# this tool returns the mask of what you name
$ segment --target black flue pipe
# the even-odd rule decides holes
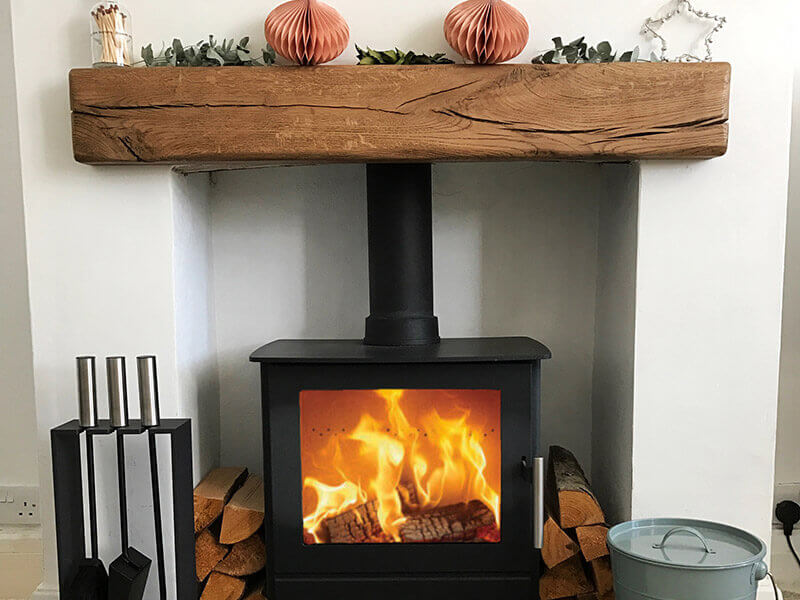
[[[433,313],[432,210],[431,164],[367,164],[368,225],[370,314],[366,321],[364,344],[380,346],[402,346],[435,344],[440,341],[437,318]]]

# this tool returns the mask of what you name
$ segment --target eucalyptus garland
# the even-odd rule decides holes
[[[648,62],[648,60],[640,58],[640,51],[638,46],[631,50],[616,54],[608,41],[601,42],[596,46],[589,46],[585,41],[585,37],[581,37],[567,44],[563,43],[560,36],[552,39],[555,48],[531,59],[534,64],[565,64],[588,63],[633,62]],[[659,57],[653,52],[650,57],[649,62],[660,62]]]
[[[377,51],[370,48],[363,49],[356,45],[357,57],[359,65],[417,65],[440,64],[453,64],[452,60],[446,57],[444,53],[438,53],[433,55],[419,54],[412,51],[404,52],[396,48],[393,50]]]
[[[185,47],[179,38],[175,38],[170,46],[162,45],[162,50],[156,55],[153,51],[151,43],[141,49],[142,58],[146,66],[151,67],[171,66],[186,67],[231,66],[269,66],[275,62],[275,52],[268,44],[262,51],[260,58],[253,57],[248,47],[249,37],[244,37],[236,44],[233,39],[225,39],[218,44],[213,35],[210,35],[208,40],[202,40],[196,44]]]

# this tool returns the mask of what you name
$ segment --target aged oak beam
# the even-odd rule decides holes
[[[730,65],[726,63],[674,64],[618,63],[597,65],[372,66],[79,69],[70,72],[74,155],[79,162],[94,164],[149,163],[179,165],[185,168],[242,167],[255,164],[390,161],[558,160],[614,160],[708,158],[724,154],[727,148]]]

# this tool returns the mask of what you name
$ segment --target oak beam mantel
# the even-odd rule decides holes
[[[395,161],[564,160],[608,161],[650,159],[707,158],[723,155],[727,148],[730,65],[726,63],[674,64],[618,63],[574,65],[422,66],[369,66],[75,69],[70,74],[73,144],[76,161],[92,164],[170,164],[188,170],[239,168],[260,164]]]

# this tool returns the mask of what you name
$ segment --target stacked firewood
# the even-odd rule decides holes
[[[576,598],[582,600],[614,600],[613,579],[606,540],[607,528],[603,511],[591,490],[585,475],[574,455],[564,448],[554,446],[550,448],[546,486],[546,503],[548,512],[544,528],[544,542],[541,554],[544,567],[540,582],[540,600],[553,600],[565,598]]]
[[[264,600],[263,592],[266,557],[263,535],[264,509],[264,492],[262,479],[243,468],[219,468],[210,472],[194,490],[194,517],[196,569],[202,600]]]

